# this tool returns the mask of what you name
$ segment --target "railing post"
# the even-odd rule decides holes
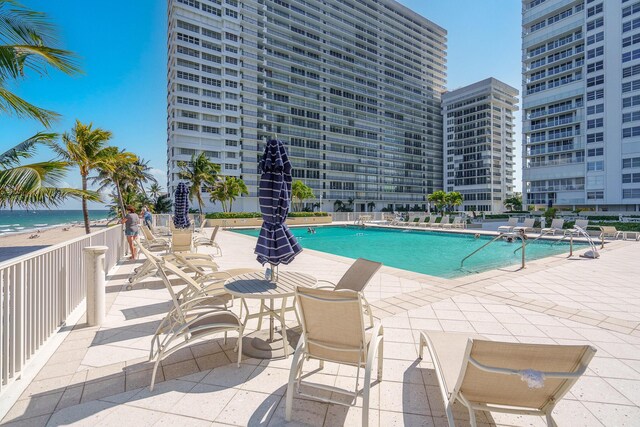
[[[104,320],[105,314],[105,254],[108,250],[108,246],[90,246],[84,248],[85,258],[86,278],[87,288],[86,292],[87,298],[86,302],[87,314],[87,325],[92,326],[101,325]]]

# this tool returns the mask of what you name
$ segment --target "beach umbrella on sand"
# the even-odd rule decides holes
[[[263,265],[267,263],[271,264],[272,270],[272,279],[277,280],[276,267],[280,264],[289,264],[302,249],[285,223],[291,202],[291,187],[292,183],[291,166],[284,145],[281,140],[273,139],[267,142],[263,156],[259,163],[259,168],[261,175],[259,186],[259,200],[263,221],[255,250],[259,262]]]
[[[179,183],[175,192],[174,199],[174,215],[173,219],[174,225],[176,229],[182,229],[191,227],[190,220],[188,215],[189,205],[189,189],[184,182]]]

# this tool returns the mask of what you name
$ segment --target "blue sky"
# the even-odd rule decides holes
[[[53,71],[46,77],[31,75],[12,89],[33,104],[61,113],[61,119],[52,126],[52,131],[61,133],[70,129],[76,118],[114,132],[112,144],[136,153],[150,162],[161,185],[165,186],[166,152],[166,0],[109,1],[63,0],[50,1],[22,0],[25,5],[48,14],[58,28],[62,47],[78,53],[84,74],[72,78]],[[521,6],[519,1],[494,0],[400,0],[403,4],[448,30],[448,89],[454,89],[491,76],[521,90],[520,31]],[[0,116],[0,153],[44,128],[36,122]],[[517,153],[516,176],[520,182],[520,120],[517,116]],[[72,186],[79,186],[77,171],[71,171],[65,180]],[[79,208],[79,203],[71,202],[65,208]]]

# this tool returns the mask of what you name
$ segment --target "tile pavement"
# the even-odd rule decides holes
[[[525,270],[501,269],[453,280],[441,279],[384,266],[368,286],[366,295],[385,328],[384,380],[372,387],[371,425],[446,425],[443,406],[430,359],[418,360],[418,332],[423,329],[479,333],[493,340],[564,344],[589,343],[599,350],[588,371],[553,412],[559,425],[613,426],[636,425],[640,415],[640,292],[638,288],[640,243],[617,242],[607,245],[598,261],[558,256],[533,262]],[[244,359],[240,369],[233,365],[235,337],[224,345],[221,338],[196,343],[165,359],[159,372],[156,389],[148,391],[152,366],[147,360],[150,337],[169,306],[167,292],[156,279],[150,279],[131,291],[124,291],[125,279],[136,264],[124,263],[108,283],[107,316],[102,327],[88,328],[81,320],[2,421],[6,426],[83,425],[284,425],[284,397],[290,360]],[[352,408],[304,399],[295,399],[294,419],[297,424],[320,425],[358,425],[361,414],[361,400]],[[351,263],[345,258],[306,250],[286,269],[303,271],[325,280],[336,281]],[[215,258],[223,269],[253,265],[252,238],[224,231],[218,236],[226,256]],[[355,369],[328,364],[313,380],[338,387],[352,387],[355,383]],[[483,412],[478,419],[480,425],[544,425],[542,418]],[[468,413],[460,406],[454,411],[458,425],[468,425]],[[307,370],[318,368],[310,361]]]

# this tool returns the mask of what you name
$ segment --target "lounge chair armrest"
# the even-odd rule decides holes
[[[206,282],[217,282],[228,279],[233,277],[231,274],[225,271],[218,271],[210,273],[198,277],[195,281],[201,285],[202,285]]]
[[[336,285],[335,283],[325,280],[318,280],[316,284],[317,285],[312,286],[316,289],[334,289]]]

